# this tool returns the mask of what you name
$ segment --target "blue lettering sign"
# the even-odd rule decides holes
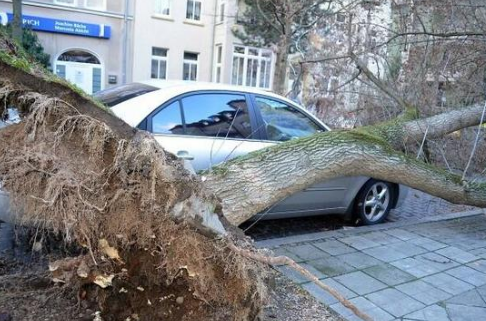
[[[23,25],[33,30],[38,31],[76,35],[90,37],[109,39],[111,36],[111,27],[103,24],[93,24],[81,22],[62,20],[40,17],[23,15]],[[0,24],[6,24],[13,21],[13,14],[0,12]]]

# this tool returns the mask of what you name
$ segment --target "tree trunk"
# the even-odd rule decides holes
[[[22,32],[23,27],[22,10],[22,0],[13,0],[12,4],[13,6],[13,16],[12,31],[12,35],[15,40],[20,44],[22,43],[23,31]]]
[[[237,159],[221,165],[205,175],[206,186],[222,199],[224,214],[232,224],[238,225],[286,197],[320,182],[343,176],[367,176],[409,186],[439,197],[454,203],[486,207],[486,184],[462,182],[461,177],[408,157],[390,147],[400,148],[407,139],[420,139],[428,125],[430,137],[439,137],[464,127],[479,124],[484,105],[481,104],[420,120],[390,123],[351,131],[337,131],[318,134],[311,137],[291,141],[253,153],[241,159]]]

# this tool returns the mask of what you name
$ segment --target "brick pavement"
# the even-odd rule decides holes
[[[364,227],[346,231],[340,230],[258,242],[258,246],[271,248],[278,254],[288,255],[308,268],[327,284],[334,288],[365,312],[377,320],[486,320],[486,217],[479,211],[463,214],[457,214],[458,218],[437,220],[432,222],[393,223],[370,227]],[[329,294],[285,266],[278,266],[279,270],[300,285],[319,300],[348,320],[360,320],[341,304]]]
[[[414,189],[410,189],[408,194],[402,205],[398,208],[391,211],[387,220],[390,222],[394,222],[402,220],[419,219],[432,216],[441,215],[444,213],[452,213],[473,210],[475,207],[460,205],[456,205],[439,198],[430,195]]]

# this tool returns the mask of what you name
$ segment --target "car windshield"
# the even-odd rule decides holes
[[[132,84],[123,85],[97,92],[94,96],[97,99],[107,106],[112,107],[125,101],[138,96],[158,90],[158,88],[149,85],[138,83],[130,83]]]

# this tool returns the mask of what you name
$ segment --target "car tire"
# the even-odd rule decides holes
[[[396,195],[394,186],[390,183],[382,181],[371,179],[361,189],[356,198],[356,210],[359,223],[363,225],[372,225],[382,223],[387,217],[395,202]]]

